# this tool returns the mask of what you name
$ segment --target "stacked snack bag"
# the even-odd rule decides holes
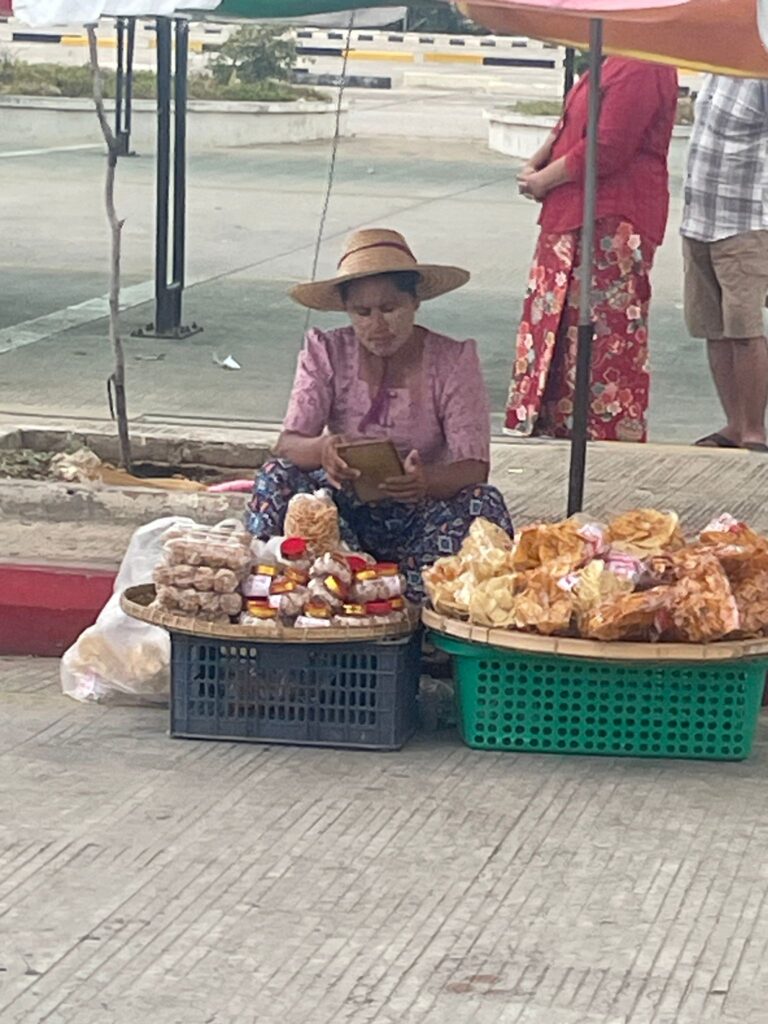
[[[329,497],[322,493],[297,495],[290,501],[285,526],[302,532],[260,541],[232,524],[170,531],[165,537],[162,564],[155,570],[156,606],[167,611],[205,621],[224,624],[234,620],[269,631],[284,627],[311,628],[391,625],[408,621],[404,580],[396,564],[378,563],[371,555],[345,551],[340,538],[337,509]]]
[[[438,612],[484,626],[604,640],[667,641],[705,643],[726,638],[768,634],[768,540],[729,516],[721,516],[690,542],[683,537],[676,514],[641,508],[619,516],[605,526],[573,519],[553,524],[538,524],[523,529],[515,542],[486,520],[475,520],[459,554],[440,560],[423,573],[431,603]]]
[[[250,537],[242,528],[223,523],[215,527],[200,526],[173,528],[165,534],[162,560],[153,573],[156,590],[155,605],[161,609],[213,623],[228,623],[233,616],[238,616],[242,608],[241,584],[248,571],[251,562]]]
[[[255,564],[252,572],[244,582],[245,608],[240,618],[242,624],[268,624],[309,628],[326,628],[332,626],[361,627],[406,621],[407,617],[403,579],[395,566],[377,564],[369,554],[330,550],[313,559],[308,557],[309,549],[303,537],[275,538],[267,544],[257,541],[253,543]]]

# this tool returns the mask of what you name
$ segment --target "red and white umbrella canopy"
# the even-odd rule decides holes
[[[768,77],[768,0],[522,0],[461,0],[459,7],[472,19],[496,32],[523,35],[578,47],[588,46],[590,20],[597,18],[604,20],[604,51],[700,70],[752,77]]]

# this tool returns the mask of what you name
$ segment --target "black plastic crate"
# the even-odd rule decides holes
[[[172,632],[170,736],[389,750],[399,749],[415,730],[421,647],[419,634],[405,639],[371,642],[282,644],[212,639]]]

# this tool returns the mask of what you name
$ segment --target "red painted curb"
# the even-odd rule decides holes
[[[93,623],[112,592],[116,574],[114,570],[92,566],[8,563],[0,563],[0,655],[26,655],[58,657],[74,642],[82,631]]]

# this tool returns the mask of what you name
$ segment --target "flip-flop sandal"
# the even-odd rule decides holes
[[[714,432],[695,441],[693,446],[705,447],[728,448],[736,449],[740,447],[739,445],[722,434],[718,432]]]
[[[761,453],[768,453],[768,445],[760,442],[745,442],[741,447],[746,450]]]

